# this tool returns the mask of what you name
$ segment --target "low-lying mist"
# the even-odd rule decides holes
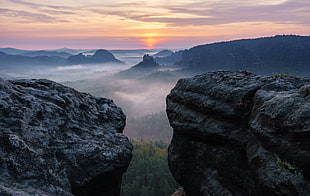
[[[15,78],[13,79],[24,78],[40,78],[49,79],[57,82],[61,82],[81,80],[86,80],[98,75],[102,76],[105,75],[110,75],[119,71],[129,68],[130,66],[126,64],[108,63],[103,64],[91,64],[75,65],[53,66],[34,66],[28,65],[20,66],[0,67],[0,71],[1,75],[0,76],[6,79],[10,79]]]
[[[127,117],[127,125],[125,128],[124,133],[130,137],[136,139],[162,140],[167,141],[171,139],[172,132],[167,119],[165,111],[165,99],[176,82],[176,78],[167,81],[167,77],[163,78],[157,74],[155,79],[149,79],[147,74],[140,78],[135,78],[115,76],[114,74],[120,71],[128,69],[131,65],[123,64],[105,64],[78,65],[58,66],[26,66],[7,69],[4,70],[0,68],[0,77],[6,79],[31,78],[43,78],[52,80],[74,88],[82,92],[86,92],[99,97],[105,97],[113,100],[118,106],[122,108]]]
[[[172,133],[171,127],[169,125],[165,110],[165,99],[176,82],[158,79],[154,80],[142,79],[137,79],[121,78],[114,76],[111,72],[110,74],[104,73],[97,73],[91,78],[75,81],[67,81],[62,83],[66,85],[70,86],[80,91],[89,93],[96,96],[109,98],[113,100],[118,106],[122,108],[127,117],[127,124],[124,131],[125,134],[130,137],[136,139],[161,140],[166,141],[170,140]]]
[[[174,83],[170,83],[158,81],[151,81],[131,79],[123,79],[115,78],[112,76],[104,75],[106,76],[92,78],[92,79],[83,80],[72,82],[63,82],[67,85],[75,88],[81,91],[90,93],[96,96],[105,97],[113,99],[116,104],[122,107],[125,112],[128,116],[135,117],[140,117],[148,114],[161,112],[161,111],[165,110],[165,98],[166,96],[175,84]]]

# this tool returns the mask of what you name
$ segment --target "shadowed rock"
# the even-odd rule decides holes
[[[122,173],[126,171],[130,161],[132,145],[122,133],[125,123],[125,116],[120,108],[115,105],[112,100],[94,97],[88,94],[79,92],[73,89],[48,80],[23,80],[5,81],[0,78],[0,195],[73,195],[119,195]]]
[[[245,71],[241,72],[223,72],[208,73],[185,79],[181,79],[167,97],[167,112],[174,134],[169,150],[169,167],[175,178],[189,196],[202,195],[308,195],[310,191],[310,115],[309,78],[279,77],[261,77]]]

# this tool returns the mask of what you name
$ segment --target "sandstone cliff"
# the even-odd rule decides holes
[[[174,176],[189,196],[204,195],[238,195],[242,196],[265,195],[310,195],[310,79],[289,77],[262,77],[246,72],[222,72],[206,73],[189,79],[181,79],[167,97],[167,112],[170,123],[174,130],[174,135],[169,148],[169,167]]]
[[[125,115],[111,100],[103,98],[97,98],[85,93],[81,93],[75,90],[48,80],[25,80],[5,81],[0,78],[0,189],[0,195],[103,195],[118,195],[122,174],[128,167],[131,157],[132,145],[122,133],[125,123]]]

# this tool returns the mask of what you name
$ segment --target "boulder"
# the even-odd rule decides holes
[[[263,77],[244,71],[240,72],[220,71],[207,73],[190,78],[179,80],[175,87],[167,97],[167,114],[174,133],[169,149],[169,166],[172,173],[175,178],[189,196],[200,195],[238,195],[242,196],[255,195],[310,195],[310,113],[309,78],[297,78],[284,75],[279,76]]]
[[[98,98],[51,81],[42,79],[34,80],[21,80],[5,81],[0,78],[0,189],[0,195],[109,195],[119,195],[122,173],[126,171],[131,158],[132,145],[122,133],[125,123],[125,116],[121,109],[116,106],[113,101],[105,98]]]

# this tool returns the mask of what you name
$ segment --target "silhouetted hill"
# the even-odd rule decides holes
[[[182,55],[183,51],[179,51],[175,52],[170,54],[171,55],[165,56],[159,56],[155,57],[155,59],[154,60],[159,63],[162,64],[168,65],[172,65],[178,62],[182,59]]]
[[[142,77],[158,70],[161,66],[156,62],[155,62],[153,57],[147,54],[143,56],[143,61],[132,67],[126,70],[120,72],[116,74],[117,76],[126,77]]]
[[[38,65],[62,65],[65,63],[66,59],[61,57],[55,56],[50,56],[52,57],[46,56],[40,56],[32,57],[20,55],[10,55],[3,52],[0,52],[0,64],[1,68],[8,67],[22,66],[29,65],[35,66]]]
[[[32,50],[23,50],[12,48],[0,48],[0,52],[3,52],[7,54],[19,55],[23,53],[30,52],[32,52]]]
[[[90,55],[86,56],[81,53],[77,55],[71,56],[68,58],[66,63],[71,65],[76,64],[85,64],[104,63],[123,63],[123,62],[115,58],[113,54],[106,50],[100,49],[101,50],[97,50],[94,55]]]
[[[157,69],[161,66],[159,64],[155,62],[153,57],[147,54],[143,56],[143,61],[136,65],[130,68],[130,69],[141,70],[147,70],[151,69],[152,70]]]
[[[197,46],[183,52],[181,61],[175,64],[177,65],[191,71],[201,73],[201,72],[219,70],[247,70],[261,74],[283,73],[288,72],[293,75],[310,76],[310,36],[282,35],[284,36],[278,36],[254,39],[248,39],[216,43]]]
[[[50,51],[41,50],[39,51],[34,51],[22,53],[21,55],[26,56],[33,56],[31,57],[40,56],[57,56],[65,58],[67,58],[73,54],[71,54],[66,52]]]
[[[166,57],[171,55],[172,54],[174,53],[170,50],[163,50],[153,55],[154,59],[156,57]]]

